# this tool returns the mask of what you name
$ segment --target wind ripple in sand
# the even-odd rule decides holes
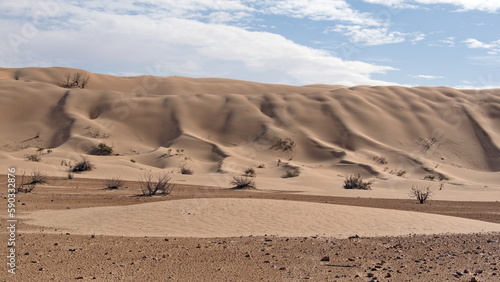
[[[196,199],[176,200],[125,206],[85,208],[86,209],[38,211],[30,214],[28,223],[49,227],[69,229],[76,233],[87,234],[127,236],[214,237],[229,237],[254,235],[309,236],[317,235],[344,238],[356,234],[362,236],[392,236],[414,234],[460,233],[485,232],[500,232],[500,224],[491,223],[454,217],[422,213],[359,207],[282,200],[236,199]]]

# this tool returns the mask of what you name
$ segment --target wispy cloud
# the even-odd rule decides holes
[[[426,75],[413,75],[412,77],[416,78],[425,79],[430,79],[428,80],[436,79],[445,78],[442,76]]]
[[[368,46],[372,46],[405,42],[406,40],[410,40],[414,44],[424,39],[426,35],[420,32],[411,33],[407,33],[396,31],[390,31],[388,26],[374,27],[366,27],[358,25],[337,25],[330,31],[338,32],[343,34],[347,36],[351,42],[355,43],[359,43]]]
[[[459,8],[458,11],[467,11],[476,10],[484,12],[494,13],[500,11],[500,1],[492,0],[362,0],[365,2],[377,4],[398,8],[415,8],[419,5],[440,4],[447,4],[456,6]]]
[[[488,54],[491,55],[495,55],[499,53],[500,53],[500,39],[489,43],[485,43],[473,38],[468,38],[467,40],[463,41],[466,45],[468,48],[477,49],[484,49],[488,50]]]

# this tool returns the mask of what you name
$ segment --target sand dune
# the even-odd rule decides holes
[[[360,194],[371,197],[406,197],[412,184],[433,186],[439,199],[500,200],[500,90],[459,90],[441,87],[375,87],[367,86],[349,87],[322,85],[294,86],[265,84],[227,79],[172,77],[119,77],[89,73],[90,80],[86,89],[67,89],[59,86],[64,80],[64,74],[85,71],[61,68],[26,68],[22,69],[0,69],[0,169],[15,165],[23,169],[40,168],[52,175],[66,176],[67,168],[62,161],[75,162],[102,141],[113,147],[115,156],[89,156],[96,165],[95,171],[76,176],[100,178],[115,176],[136,180],[146,170],[166,169],[175,173],[174,180],[226,187],[228,176],[241,174],[246,168],[264,164],[265,168],[256,170],[260,189],[291,190],[316,194],[356,196]],[[344,175],[359,173],[374,182],[372,191],[344,191],[341,186]],[[36,152],[39,147],[53,150],[49,155],[45,150],[40,163],[27,162],[25,156]],[[179,175],[178,167],[183,162],[195,170],[195,176]],[[291,179],[280,178],[291,167],[299,167],[301,176]],[[292,140],[295,145],[289,151],[276,145],[278,140]],[[437,178],[442,178],[446,186],[440,192]],[[383,156],[388,163],[378,163],[372,158]],[[434,176],[434,182],[423,180],[424,176]],[[395,174],[402,171],[407,172],[401,177]]]
[[[48,227],[56,228],[60,231],[81,234],[88,234],[122,236],[157,236],[180,237],[231,237],[255,235],[301,236],[312,236],[316,235],[343,238],[355,235],[364,236],[391,236],[417,234],[500,232],[500,224],[490,223],[460,218],[422,213],[381,209],[279,200],[247,199],[206,199],[202,198],[148,203],[129,206],[105,207],[52,211],[38,211],[29,215],[28,223]]]

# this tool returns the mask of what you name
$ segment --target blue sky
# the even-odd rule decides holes
[[[60,66],[86,69],[93,72],[126,76],[148,74],[166,76],[221,77],[263,82],[302,85],[316,83],[354,85],[398,85],[413,86],[424,85],[463,88],[500,88],[500,1],[492,0],[221,0],[113,0],[109,1],[3,0],[0,4],[0,67]]]

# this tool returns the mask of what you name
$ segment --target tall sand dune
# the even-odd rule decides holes
[[[27,170],[38,167],[53,175],[66,175],[68,168],[65,164],[74,163],[86,155],[96,165],[96,169],[77,177],[102,177],[119,176],[136,180],[146,170],[166,170],[174,172],[174,179],[187,183],[226,186],[228,177],[241,174],[246,168],[253,167],[257,173],[257,183],[261,189],[287,190],[317,194],[380,197],[406,197],[411,185],[432,185],[439,199],[499,200],[500,180],[500,90],[460,90],[443,87],[358,86],[318,85],[297,86],[266,84],[228,79],[142,76],[138,77],[118,77],[65,68],[24,68],[20,69],[0,69],[0,166],[4,169],[12,165]],[[342,184],[344,176],[357,173],[374,182],[372,191],[343,191]],[[61,87],[65,73],[87,73],[90,79],[84,89]],[[97,156],[93,150],[101,142],[114,148],[111,156]],[[183,163],[196,171],[192,176],[181,175],[178,168]],[[285,179],[280,176],[294,168],[300,171],[300,177]],[[26,155],[40,154],[41,163],[27,162]],[[37,153],[38,147],[46,150]],[[263,163],[264,168],[255,168]]]

